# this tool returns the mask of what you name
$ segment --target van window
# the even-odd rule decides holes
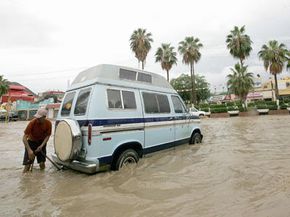
[[[122,91],[122,95],[123,99],[124,109],[136,109],[136,102],[134,92],[128,91]]]
[[[162,113],[170,113],[170,108],[168,99],[166,95],[157,94],[157,96],[156,94],[158,102],[159,108],[159,112]]]
[[[108,107],[111,108],[122,108],[121,97],[120,92],[119,90],[115,90],[109,89],[107,90],[108,102]]]
[[[179,98],[180,97],[175,96],[171,96],[175,112],[176,113],[184,113],[185,111],[183,104]]]
[[[137,80],[140,81],[150,83],[152,83],[152,76],[151,75],[139,72],[138,75],[138,76]]]
[[[144,102],[145,110],[146,113],[170,113],[170,108],[167,96],[166,95],[150,93],[144,93],[146,92],[142,93]]]
[[[136,109],[136,101],[134,92],[130,91],[124,91],[108,89],[107,91],[108,101],[108,107],[110,108],[129,109]],[[121,97],[122,94],[122,99]]]
[[[119,78],[121,79],[136,80],[136,72],[134,71],[123,69],[121,68],[119,72]]]
[[[86,113],[88,103],[91,89],[90,87],[89,89],[85,89],[80,91],[78,96],[74,112],[75,115],[85,115]]]
[[[63,101],[63,105],[61,111],[61,116],[69,116],[71,110],[72,104],[75,94],[75,92],[72,92],[68,93],[65,97]]]

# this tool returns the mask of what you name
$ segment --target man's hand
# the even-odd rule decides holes
[[[41,152],[42,150],[42,146],[39,146],[35,151],[35,153]]]
[[[35,156],[32,150],[31,149],[29,150],[28,151],[29,160],[33,161],[35,157]]]

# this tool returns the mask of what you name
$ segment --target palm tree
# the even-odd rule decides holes
[[[184,41],[179,42],[179,46],[178,49],[179,53],[183,56],[183,63],[190,65],[191,83],[192,90],[191,103],[196,104],[196,89],[195,80],[194,67],[194,63],[197,63],[200,59],[201,57],[200,48],[204,47],[203,46],[200,42],[198,38],[190,37],[186,37],[184,40]]]
[[[261,49],[258,53],[259,58],[263,60],[264,64],[265,70],[270,72],[274,77],[275,81],[275,95],[277,100],[279,97],[278,85],[277,78],[277,74],[281,73],[284,67],[284,64],[288,62],[289,65],[289,59],[288,61],[287,58],[289,52],[286,48],[286,47],[283,43],[279,44],[277,40],[273,40],[268,42],[268,45],[264,44]]]
[[[288,69],[286,70],[290,69],[290,50],[288,50],[286,55],[287,61],[286,69]]]
[[[238,63],[236,63],[234,68],[235,69],[231,68],[232,74],[227,75],[228,80],[227,83],[228,86],[230,91],[234,93],[235,95],[239,96],[240,100],[245,104],[246,99],[249,92],[252,89],[254,85],[253,78],[253,73],[247,72],[247,66],[243,66]]]
[[[144,70],[145,61],[148,53],[151,48],[151,42],[153,42],[153,39],[151,38],[152,34],[150,33],[146,33],[146,29],[143,29],[139,28],[133,32],[130,38],[130,46],[132,50],[135,54],[135,57],[139,60],[137,61],[142,63],[142,70]]]
[[[2,77],[4,76],[2,75],[0,75],[0,99],[1,97],[1,96],[7,93],[9,89],[8,81]]]
[[[227,45],[227,47],[230,51],[230,53],[234,58],[238,58],[240,61],[241,66],[243,66],[243,62],[245,59],[245,58],[249,56],[252,49],[251,44],[253,43],[252,42],[249,36],[245,34],[245,26],[243,26],[240,28],[236,26],[234,28],[227,37],[226,41]]]
[[[160,62],[163,70],[166,70],[167,74],[167,80],[169,83],[169,72],[171,69],[173,65],[173,64],[177,64],[177,58],[176,56],[177,54],[178,53],[174,52],[174,47],[170,46],[170,44],[161,44],[161,47],[158,48],[155,55],[156,59],[156,62]]]

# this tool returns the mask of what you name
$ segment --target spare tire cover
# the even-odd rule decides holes
[[[80,151],[81,147],[81,131],[78,122],[73,120],[67,119],[66,119],[59,122],[55,130],[54,143],[55,152],[59,159],[63,161],[66,161],[73,160],[77,155]]]

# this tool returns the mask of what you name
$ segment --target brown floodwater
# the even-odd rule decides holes
[[[204,139],[202,144],[193,146],[185,145],[172,149],[154,154],[141,159],[137,166],[126,168],[118,172],[108,172],[91,175],[87,175],[70,170],[58,171],[48,161],[45,173],[40,171],[36,164],[32,173],[22,175],[22,160],[24,148],[21,139],[27,122],[0,123],[0,217],[33,216],[70,216],[74,217],[105,216],[144,216],[157,217],[179,216],[208,217],[290,217],[290,116],[284,116],[270,116],[240,117],[213,119],[202,119],[201,124],[203,131]],[[48,152],[52,153],[54,148],[50,138]]]

